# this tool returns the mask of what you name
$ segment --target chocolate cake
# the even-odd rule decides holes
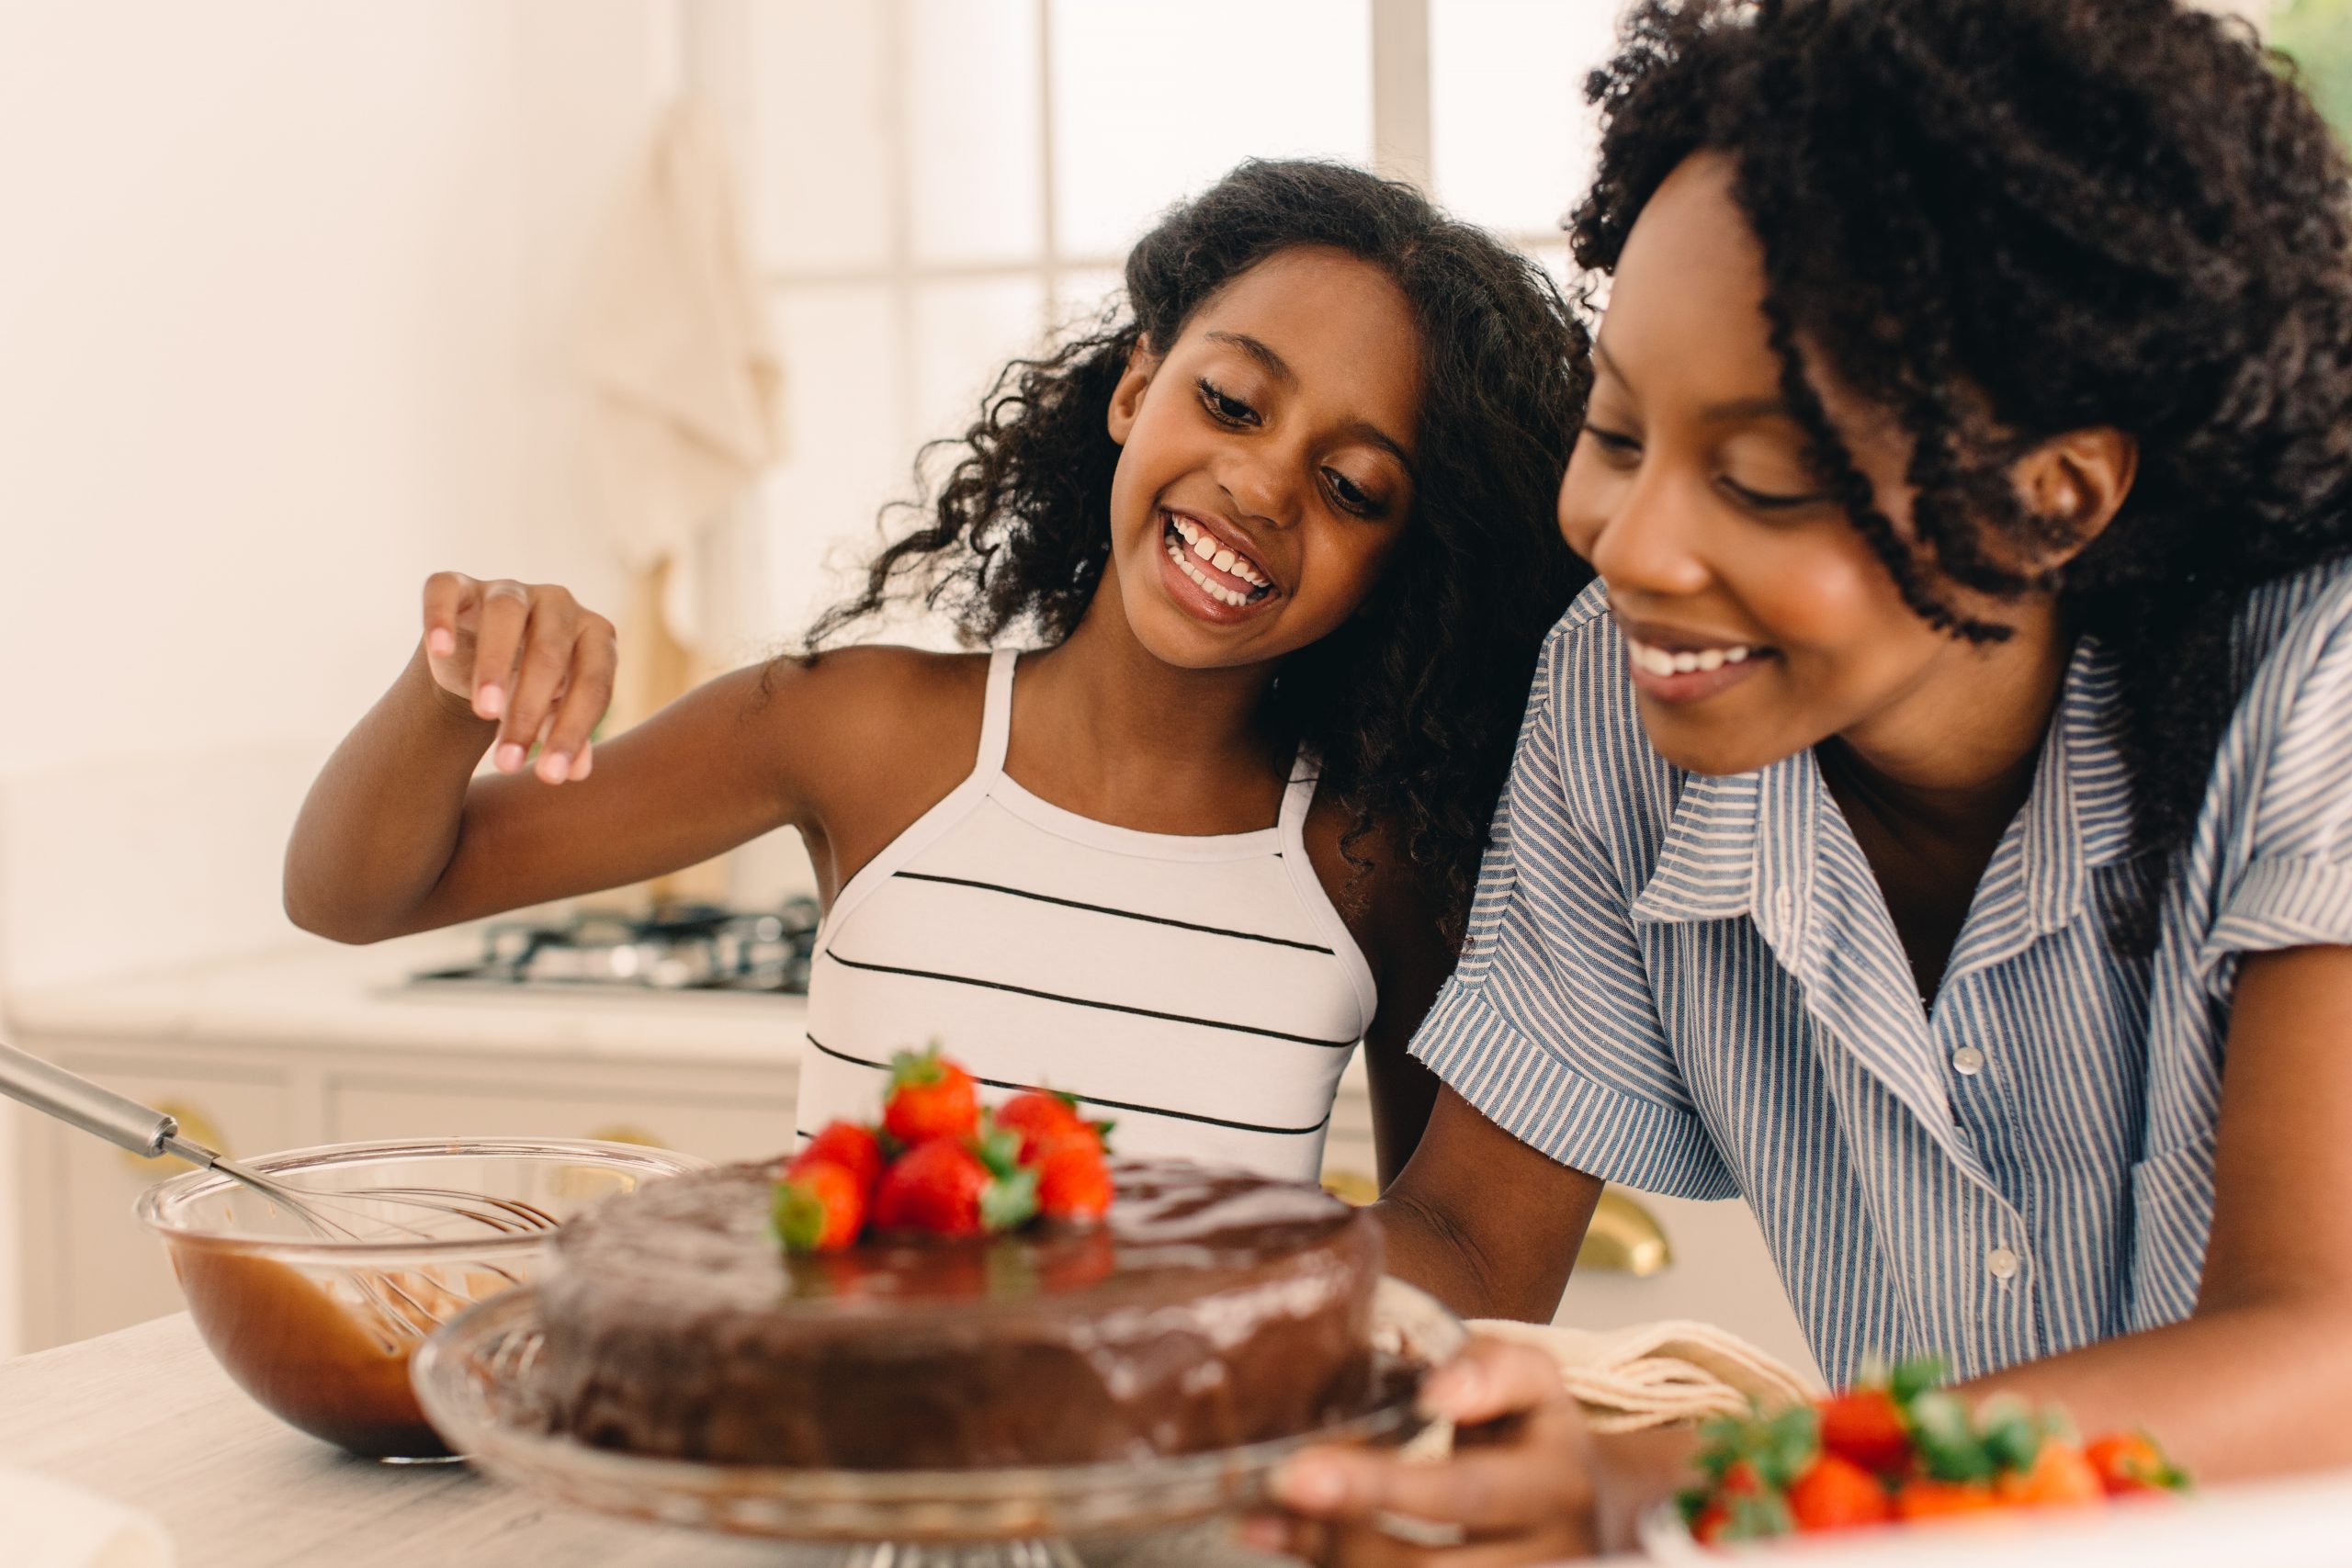
[[[584,1441],[635,1452],[716,1461],[862,1469],[953,1468],[1125,1461],[1216,1449],[1301,1432],[1362,1409],[1371,1387],[1370,1311],[1382,1256],[1374,1221],[1314,1189],[1169,1161],[1116,1164],[1114,1200],[1106,1221],[1085,1228],[1044,1222],[999,1237],[875,1236],[839,1253],[786,1256],[767,1234],[774,1168],[749,1164],[664,1180],[609,1201],[566,1224],[540,1287],[548,1382],[560,1423]]]

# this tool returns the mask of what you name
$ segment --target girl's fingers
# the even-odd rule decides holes
[[[427,654],[434,658],[447,658],[457,652],[460,617],[472,604],[480,585],[468,575],[451,571],[435,572],[425,581],[423,598],[423,626]]]
[[[531,608],[530,590],[522,583],[503,580],[481,585],[470,687],[474,711],[480,718],[503,718],[512,693],[514,672],[520,658]]]
[[[568,594],[559,589],[542,589],[535,593],[514,687],[508,695],[494,762],[503,772],[519,772],[560,696],[572,663],[580,626],[579,612]]]
[[[616,644],[610,625],[594,615],[585,615],[572,651],[565,692],[553,712],[537,770],[539,777],[548,784],[576,782],[589,775],[591,735],[611,702],[616,667]]]

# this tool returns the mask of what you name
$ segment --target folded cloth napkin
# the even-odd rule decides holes
[[[158,1524],[146,1515],[62,1482],[21,1471],[0,1469],[0,1521],[6,1532],[6,1561],[16,1568],[171,1568],[176,1558],[171,1541]]]
[[[1704,1323],[1668,1320],[1603,1332],[1504,1320],[1475,1320],[1467,1325],[1472,1333],[1534,1346],[1559,1364],[1566,1388],[1582,1405],[1592,1430],[1607,1435],[1745,1413],[1752,1401],[1769,1408],[1812,1399],[1822,1391],[1813,1380],[1724,1330]],[[1451,1451],[1452,1427],[1442,1422],[1421,1434],[1406,1450],[1409,1458],[1438,1460]]]

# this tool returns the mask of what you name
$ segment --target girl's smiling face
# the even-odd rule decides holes
[[[1337,250],[1305,246],[1278,253],[1238,275],[1197,310],[1165,355],[1139,350],[1112,398],[1108,429],[1123,448],[1112,488],[1112,574],[1129,625],[1144,646],[1165,662],[1196,669],[1269,661],[1313,643],[1340,626],[1369,596],[1411,513],[1414,455],[1421,397],[1419,334],[1408,299],[1385,270]]]
[[[1620,256],[1596,350],[1595,390],[1559,496],[1559,524],[1567,541],[1606,581],[1651,742],[1670,762],[1716,775],[1751,771],[1839,735],[1883,768],[1924,778],[1966,772],[1970,717],[2047,681],[2056,638],[2052,602],[2043,594],[1982,608],[2016,630],[2007,642],[1974,646],[1933,628],[1905,604],[1893,579],[1808,462],[1809,441],[1781,395],[1781,364],[1769,341],[1761,254],[1734,197],[1729,159],[1702,152],[1677,168],[1645,205]],[[1907,439],[1893,420],[1830,386],[1816,367],[1812,378],[1849,455],[1900,534],[1908,530]],[[1965,595],[1947,592],[1956,607],[1977,608]]]

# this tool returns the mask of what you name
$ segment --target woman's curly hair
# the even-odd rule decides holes
[[[1450,935],[1459,934],[1543,637],[1586,577],[1552,523],[1556,493],[1589,388],[1588,337],[1542,269],[1478,230],[1448,219],[1411,186],[1330,163],[1251,161],[1163,218],[1134,248],[1125,265],[1124,307],[1042,358],[1013,362],[984,398],[980,417],[950,449],[958,455],[906,531],[872,561],[862,592],[822,615],[807,637],[811,653],[903,595],[946,613],[967,643],[992,645],[1010,631],[1057,643],[1077,627],[1109,558],[1109,497],[1121,450],[1105,429],[1111,395],[1139,345],[1166,349],[1206,300],[1251,266],[1294,246],[1334,247],[1385,269],[1408,300],[1420,329],[1423,386],[1412,520],[1362,614],[1284,662],[1272,687],[1273,727],[1321,756],[1324,785],[1352,813],[1350,846],[1377,825],[1419,874]]]
[[[2135,841],[2143,852],[2169,856],[2193,828],[2220,738],[2244,682],[2231,649],[2233,623],[2251,589],[2352,547],[2346,501],[2352,405],[2352,171],[2285,62],[2264,53],[2250,28],[2166,0],[1644,0],[1626,19],[1620,53],[1586,84],[1604,119],[1597,179],[1571,220],[1576,259],[1594,273],[1612,270],[1638,213],[1671,169],[1702,148],[1732,158],[1736,197],[1765,254],[1766,313],[1786,396],[1814,446],[1815,465],[1917,615],[1958,637],[1997,640],[2008,628],[1954,608],[1952,585],[2001,599],[2052,590],[2069,623],[2121,656],[2122,753],[2133,782]],[[2034,514],[2007,478],[2014,459],[2052,435],[2098,425],[2120,429],[2139,444],[2136,481],[2108,529],[2061,571],[2018,570],[2069,535],[2066,521]],[[1893,411],[1912,442],[1913,541],[1897,533],[1838,437],[1805,370],[1809,351],[1861,396]],[[2151,900],[2132,918],[2135,945],[2152,936]]]

